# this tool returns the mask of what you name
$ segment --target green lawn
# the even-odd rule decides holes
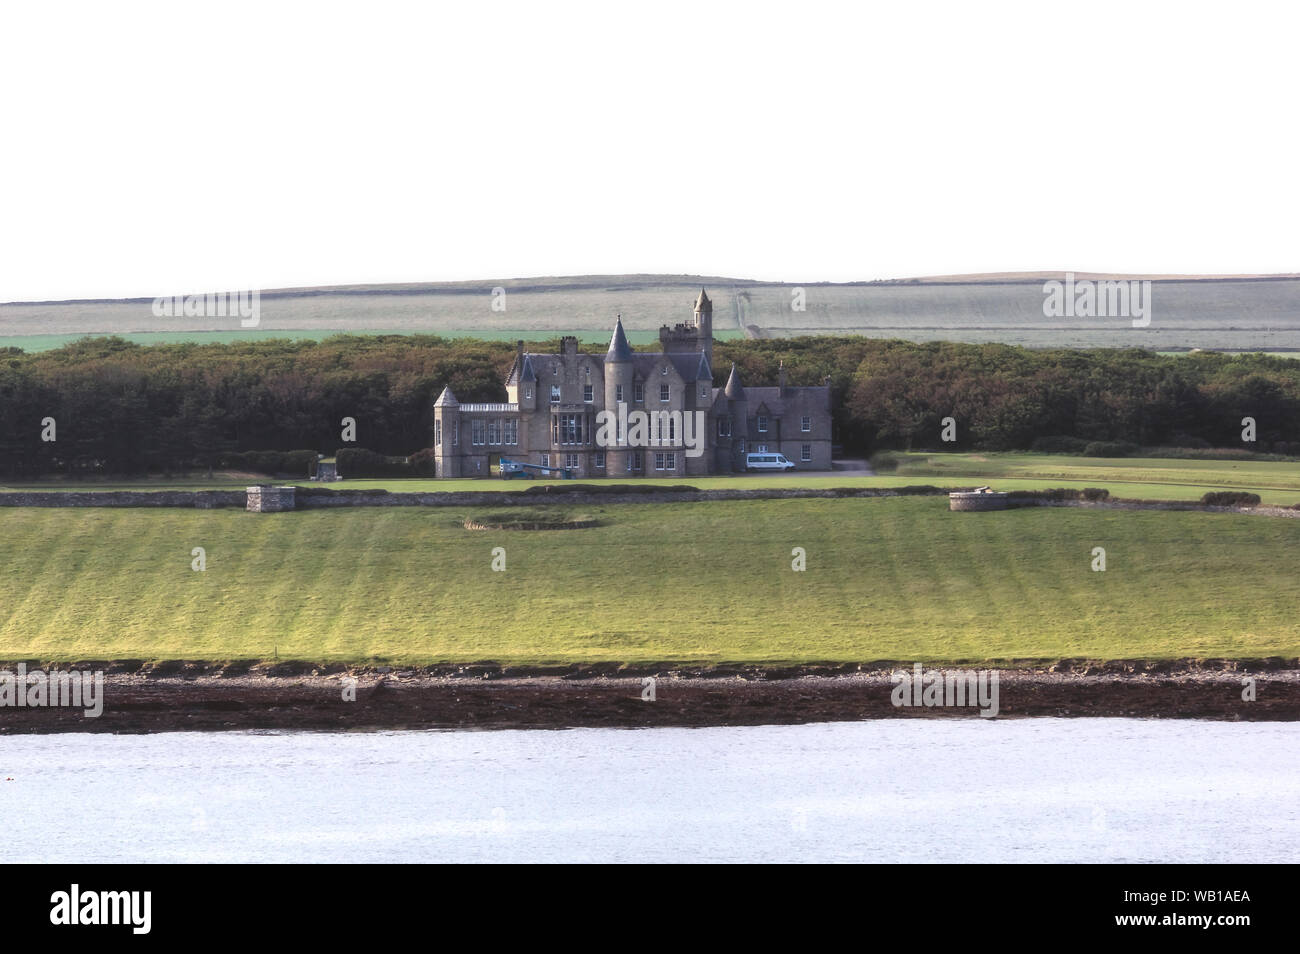
[[[851,472],[829,475],[750,475],[672,479],[702,489],[777,487],[872,487],[885,488],[919,484],[962,486],[987,483],[999,490],[1029,490],[1056,487],[1106,487],[1115,497],[1194,501],[1210,490],[1237,489],[1257,492],[1265,504],[1291,505],[1300,502],[1300,464],[1289,462],[1163,460],[1159,459],[1105,459],[1026,453],[988,454],[901,454],[898,472],[872,477],[856,476]],[[395,492],[499,491],[516,493],[546,481],[524,480],[506,481],[495,479],[420,479],[348,480],[323,486],[338,489],[385,489]],[[0,490],[29,489],[56,490],[239,489],[257,480],[219,478],[212,480],[198,478],[98,481],[48,481],[37,483],[9,483]],[[664,478],[636,479],[583,479],[584,484],[665,484]]]
[[[1110,488],[1113,496],[1148,499],[1196,499],[1209,489],[1237,489],[1258,492],[1265,503],[1292,504],[1300,502],[1300,463],[1265,461],[1222,461],[1143,458],[1097,458],[1029,453],[951,454],[897,453],[900,463],[894,476],[909,482],[946,482],[961,479],[995,480],[997,489],[1018,489],[1025,480],[1037,486],[1094,486]]]
[[[361,662],[784,661],[895,659],[913,661],[1300,655],[1300,521],[1229,514],[1030,509],[988,514],[951,514],[942,498],[722,502],[595,507],[605,523],[590,530],[475,532],[459,525],[470,509],[370,508],[260,515],[238,510],[0,509],[0,659],[279,658]],[[495,546],[507,548],[506,572],[489,569]],[[207,571],[191,570],[191,549],[207,549]],[[807,550],[807,572],[791,570],[791,549]],[[1089,569],[1097,545],[1107,550],[1107,571]]]

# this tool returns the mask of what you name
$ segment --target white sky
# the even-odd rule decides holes
[[[178,3],[5,4],[0,10],[0,301],[169,294],[218,289],[631,272],[681,272],[792,281],[839,280],[1023,269],[1198,273],[1298,272],[1297,19],[1283,4],[989,3],[588,4]]]

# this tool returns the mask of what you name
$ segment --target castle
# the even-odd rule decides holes
[[[660,327],[660,352],[632,352],[619,317],[605,356],[579,353],[577,337],[562,337],[560,354],[526,353],[520,341],[506,384],[508,403],[460,403],[447,387],[434,404],[434,443],[436,474],[443,478],[490,476],[492,464],[501,459],[570,470],[580,477],[689,476],[743,472],[747,453],[781,453],[800,470],[831,470],[831,414],[829,377],[821,387],[788,387],[782,366],[777,387],[744,387],[734,363],[724,388],[713,387],[712,303],[702,288],[690,322]]]

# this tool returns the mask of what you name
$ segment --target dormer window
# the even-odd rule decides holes
[[[560,392],[561,390],[559,385],[551,385],[550,403],[557,404],[560,402]]]
[[[661,369],[661,374],[665,375],[665,377],[668,373],[668,366],[665,364]]]

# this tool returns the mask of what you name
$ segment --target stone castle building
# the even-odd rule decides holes
[[[743,472],[747,453],[781,453],[800,470],[831,469],[831,414],[829,379],[820,387],[788,387],[782,367],[776,387],[745,387],[733,363],[724,388],[713,387],[712,303],[701,289],[691,321],[660,329],[660,352],[632,352],[619,317],[606,355],[580,354],[576,337],[564,337],[558,354],[526,353],[521,342],[506,382],[507,403],[461,403],[445,388],[434,405],[434,447],[438,477],[488,476],[499,458],[574,471],[578,477],[689,476]]]

